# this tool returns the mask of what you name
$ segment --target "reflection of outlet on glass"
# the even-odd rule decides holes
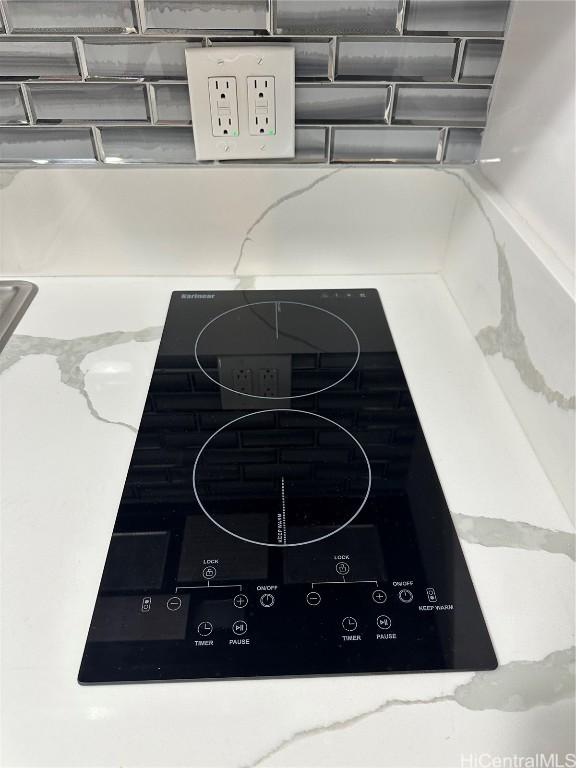
[[[275,114],[276,110],[275,95],[275,78],[271,76],[261,76],[247,78],[247,86],[250,135],[275,135],[276,131],[276,125]]]
[[[275,368],[265,368],[259,370],[259,386],[257,394],[264,397],[278,397],[278,370]]]
[[[212,134],[217,137],[234,136],[238,136],[238,110],[236,81],[236,77],[210,77],[208,82],[210,101],[210,107],[212,127]]]
[[[234,369],[232,378],[233,380],[233,389],[237,392],[243,394],[252,394],[253,390],[252,379],[252,373],[251,369],[245,368],[240,369]]]

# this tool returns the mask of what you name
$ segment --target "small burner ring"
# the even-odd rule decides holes
[[[328,309],[307,303],[290,301],[261,301],[234,307],[212,318],[199,332],[194,345],[194,356],[198,367],[206,377],[223,389],[250,398],[277,400],[296,399],[317,394],[333,387],[345,379],[356,367],[361,354],[360,342],[354,329],[341,317]],[[256,306],[269,311],[269,320],[256,316],[261,322],[258,330],[268,334],[269,345],[268,350],[271,354],[275,353],[275,342],[283,342],[285,332],[282,327],[285,322],[286,307],[290,313],[296,308],[304,308],[309,317],[303,319],[311,335],[317,332],[317,325],[323,334],[327,334],[326,321],[333,327],[327,332],[340,339],[340,348],[346,351],[352,358],[346,372],[342,375],[340,370],[336,370],[334,380],[322,387],[296,394],[266,395],[247,393],[223,383],[209,373],[200,362],[202,343],[210,332],[215,330],[219,324],[236,320],[247,312],[253,312]],[[311,344],[310,347],[321,354],[325,351]],[[236,331],[234,324],[230,328],[230,337]],[[297,338],[296,342],[307,343],[306,339]],[[323,313],[318,315],[316,325],[314,321],[314,313]],[[291,340],[295,338],[288,332],[285,337]],[[281,354],[289,354],[285,349]],[[285,308],[283,317],[281,308]],[[294,320],[293,316],[289,319]]]

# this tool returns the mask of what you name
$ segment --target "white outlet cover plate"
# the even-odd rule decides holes
[[[294,46],[285,45],[262,46],[216,46],[186,49],[186,61],[196,156],[199,161],[223,160],[293,158],[295,150],[295,68]],[[212,130],[208,78],[219,76],[236,78],[236,85],[238,105],[238,137],[214,137]],[[275,135],[250,135],[248,101],[248,79],[267,75],[275,78]]]

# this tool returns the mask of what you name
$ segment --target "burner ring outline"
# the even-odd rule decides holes
[[[194,462],[192,477],[193,490],[197,501],[204,514],[219,528],[229,535],[246,542],[260,546],[283,548],[287,547],[304,546],[318,542],[334,535],[345,528],[359,515],[366,503],[370,494],[372,479],[371,465],[363,446],[351,432],[341,425],[325,416],[301,409],[290,409],[282,408],[253,411],[231,420],[214,432],[203,444]],[[259,413],[280,413],[282,412],[306,414],[323,420],[335,426],[345,432],[358,446],[365,461],[368,475],[366,492],[356,511],[348,520],[333,531],[317,538],[302,542],[284,543],[265,542],[259,541],[242,536],[229,530],[218,522],[208,511],[202,502],[196,486],[196,475],[198,463],[204,450],[213,438],[231,425]]]
[[[196,338],[194,346],[194,354],[195,360],[201,372],[210,380],[221,388],[238,395],[263,400],[282,400],[302,398],[318,394],[331,388],[343,381],[355,368],[360,358],[361,350],[359,338],[350,324],[338,315],[325,308],[303,302],[266,300],[268,301],[253,302],[229,309],[215,316],[202,327]],[[353,363],[345,374],[327,386],[313,391],[295,395],[271,396],[265,396],[240,392],[222,383],[211,376],[200,363],[198,355],[198,346],[200,338],[206,329],[213,323],[225,316],[240,309],[267,304],[282,304],[302,306],[320,311],[332,316],[346,327],[352,335],[356,343],[356,356]]]

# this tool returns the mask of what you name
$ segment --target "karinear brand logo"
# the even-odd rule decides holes
[[[210,294],[200,293],[185,293],[180,295],[182,299],[215,299],[215,293]]]

